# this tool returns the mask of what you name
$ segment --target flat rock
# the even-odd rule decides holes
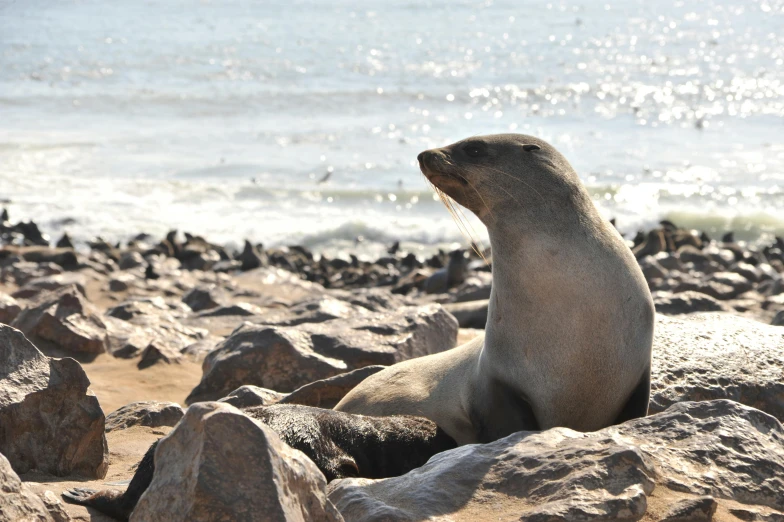
[[[165,426],[171,427],[177,424],[184,414],[183,408],[178,404],[170,402],[148,401],[140,401],[123,406],[106,416],[105,428],[106,432],[125,429],[135,426],[145,426],[155,428]]]
[[[687,291],[675,294],[665,291],[655,291],[652,295],[657,313],[672,315],[686,314],[698,312],[728,312],[732,309],[724,303],[706,294],[694,291]]]
[[[27,488],[14,471],[6,458],[0,453],[0,520],[7,522],[19,521],[30,522],[55,522],[41,498]]]
[[[656,413],[664,410],[676,402],[719,399],[730,399],[766,412],[784,421],[784,328],[766,325],[745,318],[723,313],[705,313],[677,317],[657,316],[653,349],[652,386],[650,412]]]
[[[663,413],[591,433],[580,433],[561,427],[542,432],[520,432],[490,444],[465,446],[433,456],[426,465],[400,477],[381,480],[347,479],[331,482],[328,495],[347,521],[477,521],[491,515],[493,520],[555,521],[590,520],[637,521],[647,514],[650,494],[655,490],[658,503],[673,506],[675,499],[713,497],[720,506],[739,503],[784,515],[784,429],[779,421],[763,412],[729,401],[679,403]]]
[[[108,339],[106,326],[97,310],[73,284],[55,291],[42,294],[37,301],[21,311],[11,325],[33,338],[44,340],[67,353],[78,353],[97,354],[107,351]]]
[[[485,328],[488,313],[489,299],[452,303],[447,303],[443,305],[445,310],[454,316],[458,322],[460,328],[472,328],[481,329]]]
[[[106,474],[108,450],[104,433],[104,415],[95,396],[87,391],[90,383],[81,366],[72,358],[56,359],[46,357],[16,329],[0,324],[0,428],[0,453],[4,454],[19,474],[35,469],[58,476],[76,474],[91,478],[101,478]]]
[[[195,312],[216,308],[221,305],[221,299],[214,288],[206,287],[198,287],[191,290],[184,295],[182,299],[184,303],[190,307]]]
[[[131,517],[131,522],[165,522],[223,520],[286,522],[293,521],[337,522],[343,519],[326,497],[326,480],[312,461],[303,454],[283,443],[272,430],[227,404],[215,403],[202,403],[191,406],[183,419],[173,431],[159,443],[155,456],[155,472],[152,483],[140,500]]]
[[[333,408],[344,396],[361,382],[370,376],[386,368],[386,366],[375,365],[365,367],[332,377],[307,384],[281,398],[278,402],[289,404],[297,404],[329,409]]]
[[[280,402],[287,395],[276,391],[249,385],[245,385],[238,388],[219,400],[218,402],[227,403],[237,408],[242,409],[257,406],[266,406]]]

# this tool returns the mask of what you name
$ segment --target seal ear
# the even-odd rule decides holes
[[[342,457],[336,466],[336,478],[360,477],[360,475],[358,467],[354,459],[349,457]]]
[[[527,152],[531,152],[534,151],[539,150],[542,148],[540,146],[533,144],[527,144],[523,145],[523,150]]]

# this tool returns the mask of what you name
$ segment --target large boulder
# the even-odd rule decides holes
[[[107,329],[97,310],[73,284],[57,290],[43,294],[30,306],[21,311],[11,325],[33,338],[43,340],[68,353],[79,353],[96,354],[106,352],[108,344]]]
[[[123,406],[106,416],[105,427],[106,432],[130,428],[134,426],[161,427],[166,426],[170,427],[175,426],[184,415],[184,410],[180,405],[170,402],[148,401],[140,401]]]
[[[283,392],[289,392],[311,382],[370,365],[389,365],[404,360],[444,351],[455,346],[458,329],[457,321],[439,305],[433,304],[419,307],[406,307],[394,312],[372,312],[347,320],[339,319],[318,323],[306,323],[293,327],[244,324],[208,354],[203,363],[203,378],[185,401],[189,404],[199,401],[219,399],[240,386],[248,384]]]
[[[709,496],[724,510],[743,510],[748,520],[756,520],[754,513],[784,517],[784,428],[776,419],[764,413],[730,401],[679,403],[664,413],[587,434],[559,427],[543,432],[519,432],[487,445],[468,445],[436,455],[426,465],[403,476],[384,480],[348,479],[331,482],[329,496],[348,522],[439,520],[455,522],[480,520],[487,516],[502,520],[551,521],[581,520],[616,521],[658,520],[672,515],[676,503],[688,498],[698,502],[689,510],[698,521],[699,511],[711,510]]]
[[[784,422],[784,329],[729,314],[717,313],[702,313],[676,317],[658,316],[655,331],[652,374],[651,413],[661,412],[676,402],[721,399],[730,399],[766,412]]]
[[[0,453],[4,454],[18,473],[24,473],[32,469],[58,476],[79,475],[90,478],[102,478],[106,475],[108,450],[104,432],[104,415],[95,396],[87,391],[90,383],[81,366],[72,358],[56,359],[46,357],[16,329],[0,324]]]
[[[6,458],[0,453],[0,520],[8,522],[16,521],[33,522],[55,522],[41,498],[27,488],[14,471]]]
[[[200,403],[190,407],[183,419],[169,435],[160,441],[155,454],[155,473],[151,484],[140,500],[131,517],[131,522],[162,522],[232,520],[275,522],[304,521],[325,522],[342,521],[342,517],[326,497],[326,479],[310,459],[282,442],[272,430],[226,403]]]
[[[201,381],[186,399],[186,405],[201,401],[216,400],[243,385],[248,384],[284,392],[291,391],[306,383],[345,372],[346,364],[341,361],[320,355],[315,350],[308,334],[296,329],[259,326],[244,324],[208,354],[203,363],[203,375]]]

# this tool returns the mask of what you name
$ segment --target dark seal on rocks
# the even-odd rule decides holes
[[[368,417],[298,405],[272,405],[243,409],[245,414],[262,422],[274,430],[285,443],[309,456],[329,481],[348,477],[383,478],[401,475],[424,464],[435,454],[456,447],[455,441],[429,420],[419,417],[400,416],[384,417]],[[127,521],[140,498],[152,481],[155,468],[154,457],[157,441],[149,449],[141,461],[126,491],[122,493],[111,490],[96,491],[84,488],[77,488],[63,493],[64,500],[91,507],[122,521]]]

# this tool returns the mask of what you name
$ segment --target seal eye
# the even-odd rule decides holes
[[[483,143],[476,142],[472,142],[465,145],[462,150],[468,156],[474,158],[478,158],[486,155],[486,148]]]
[[[533,144],[525,144],[527,145],[523,145],[523,150],[527,152],[531,152],[534,151],[539,150],[542,148],[540,146]]]

